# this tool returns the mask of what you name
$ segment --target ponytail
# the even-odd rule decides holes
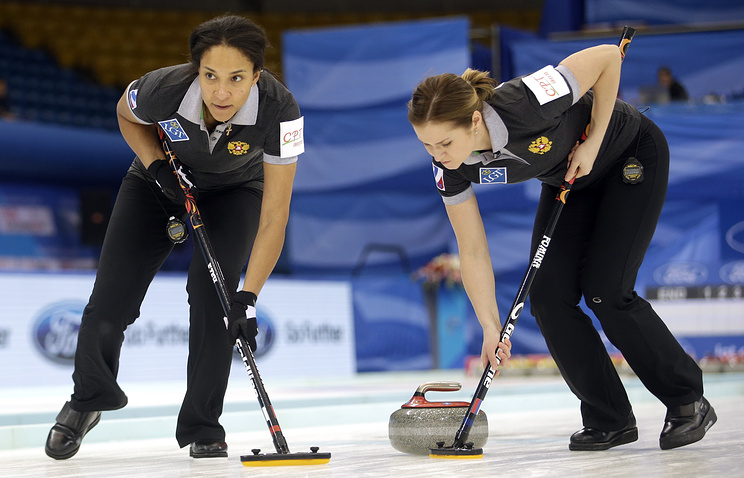
[[[421,125],[428,122],[443,123],[452,123],[456,127],[466,127],[471,124],[473,111],[482,111],[483,103],[492,97],[495,91],[496,81],[489,77],[487,72],[469,69],[461,77],[451,73],[438,75],[427,78],[416,87],[408,104],[408,120],[413,125]]]
[[[488,72],[468,68],[462,75],[462,78],[474,88],[477,96],[482,103],[488,100],[494,95],[497,84],[496,80],[490,77]]]

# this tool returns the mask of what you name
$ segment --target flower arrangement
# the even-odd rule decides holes
[[[425,265],[415,271],[412,275],[413,280],[419,280],[423,281],[424,285],[430,287],[438,287],[442,282],[448,287],[452,287],[462,285],[462,280],[460,260],[457,254],[444,253],[435,257]]]

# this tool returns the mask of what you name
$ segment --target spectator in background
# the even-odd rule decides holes
[[[657,71],[658,84],[667,90],[670,102],[685,101],[689,101],[688,93],[684,87],[673,75],[670,68],[666,66],[662,66]]]
[[[7,82],[2,78],[0,78],[0,118],[5,120],[14,119],[15,116],[10,109],[7,97]]]

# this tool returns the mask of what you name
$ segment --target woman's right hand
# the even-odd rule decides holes
[[[497,376],[499,373],[499,366],[505,366],[511,356],[511,351],[512,345],[510,339],[505,339],[505,342],[500,342],[501,328],[492,328],[494,329],[484,330],[484,336],[482,350],[482,364],[484,368],[489,364],[496,372]]]
[[[180,205],[184,205],[186,198],[175,172],[168,163],[168,160],[154,160],[146,170],[157,183],[166,197],[173,202]]]

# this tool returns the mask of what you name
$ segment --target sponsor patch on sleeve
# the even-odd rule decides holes
[[[495,168],[480,168],[480,184],[507,184],[507,171],[506,167],[499,167]]]
[[[284,158],[297,156],[304,152],[304,117],[301,117],[295,120],[280,123],[280,157]]]
[[[570,93],[570,88],[567,82],[561,74],[552,66],[548,65],[542,69],[530,75],[523,77],[522,80],[525,84],[535,95],[541,105],[566,95]]]
[[[444,191],[445,190],[444,179],[443,173],[444,173],[443,169],[440,168],[433,164],[432,164],[434,176],[437,188],[440,190]]]
[[[130,108],[133,110],[137,107],[137,97],[138,89],[133,89],[131,90],[130,90],[128,95],[129,103]]]
[[[189,138],[176,118],[167,120],[158,122],[158,123],[166,134],[167,134],[171,141],[175,142],[182,141],[188,141]]]

